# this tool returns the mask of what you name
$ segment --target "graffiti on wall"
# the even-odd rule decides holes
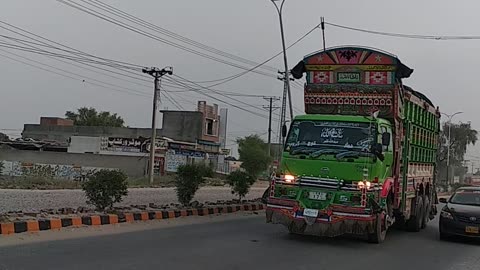
[[[82,181],[88,179],[92,175],[98,171],[102,169],[115,170],[112,168],[88,167],[84,166],[69,165],[47,164],[33,163],[14,161],[2,161],[4,166],[1,174],[7,176],[31,176],[51,178],[58,179],[65,179],[78,181]]]

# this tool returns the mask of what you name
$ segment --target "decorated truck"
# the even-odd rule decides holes
[[[439,131],[440,112],[426,96],[403,84],[403,80],[409,77],[413,71],[393,55],[376,49],[356,47],[335,47],[308,55],[290,71],[297,80],[306,75],[304,97],[306,114],[296,116],[290,124],[289,132],[285,126],[283,135],[286,139],[279,168],[276,174],[272,177],[267,200],[266,218],[268,223],[283,224],[292,233],[333,237],[344,234],[366,235],[370,242],[379,243],[384,241],[388,229],[394,224],[415,231],[422,230],[436,213],[435,165]]]

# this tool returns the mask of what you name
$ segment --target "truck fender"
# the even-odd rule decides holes
[[[387,198],[392,188],[394,182],[393,179],[389,178],[387,178],[384,182],[382,188],[380,196],[383,198]]]

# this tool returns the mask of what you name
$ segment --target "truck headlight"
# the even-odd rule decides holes
[[[357,184],[358,189],[363,190],[361,189],[365,189],[369,190],[371,188],[372,184],[371,182],[367,181],[359,181]]]
[[[294,183],[296,179],[293,175],[290,175],[288,174],[283,176],[285,182],[290,183]]]

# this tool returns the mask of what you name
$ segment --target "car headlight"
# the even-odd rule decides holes
[[[446,208],[442,209],[441,214],[440,212],[441,217],[448,219],[454,220],[453,219],[453,215],[447,210],[449,209],[444,209]]]

